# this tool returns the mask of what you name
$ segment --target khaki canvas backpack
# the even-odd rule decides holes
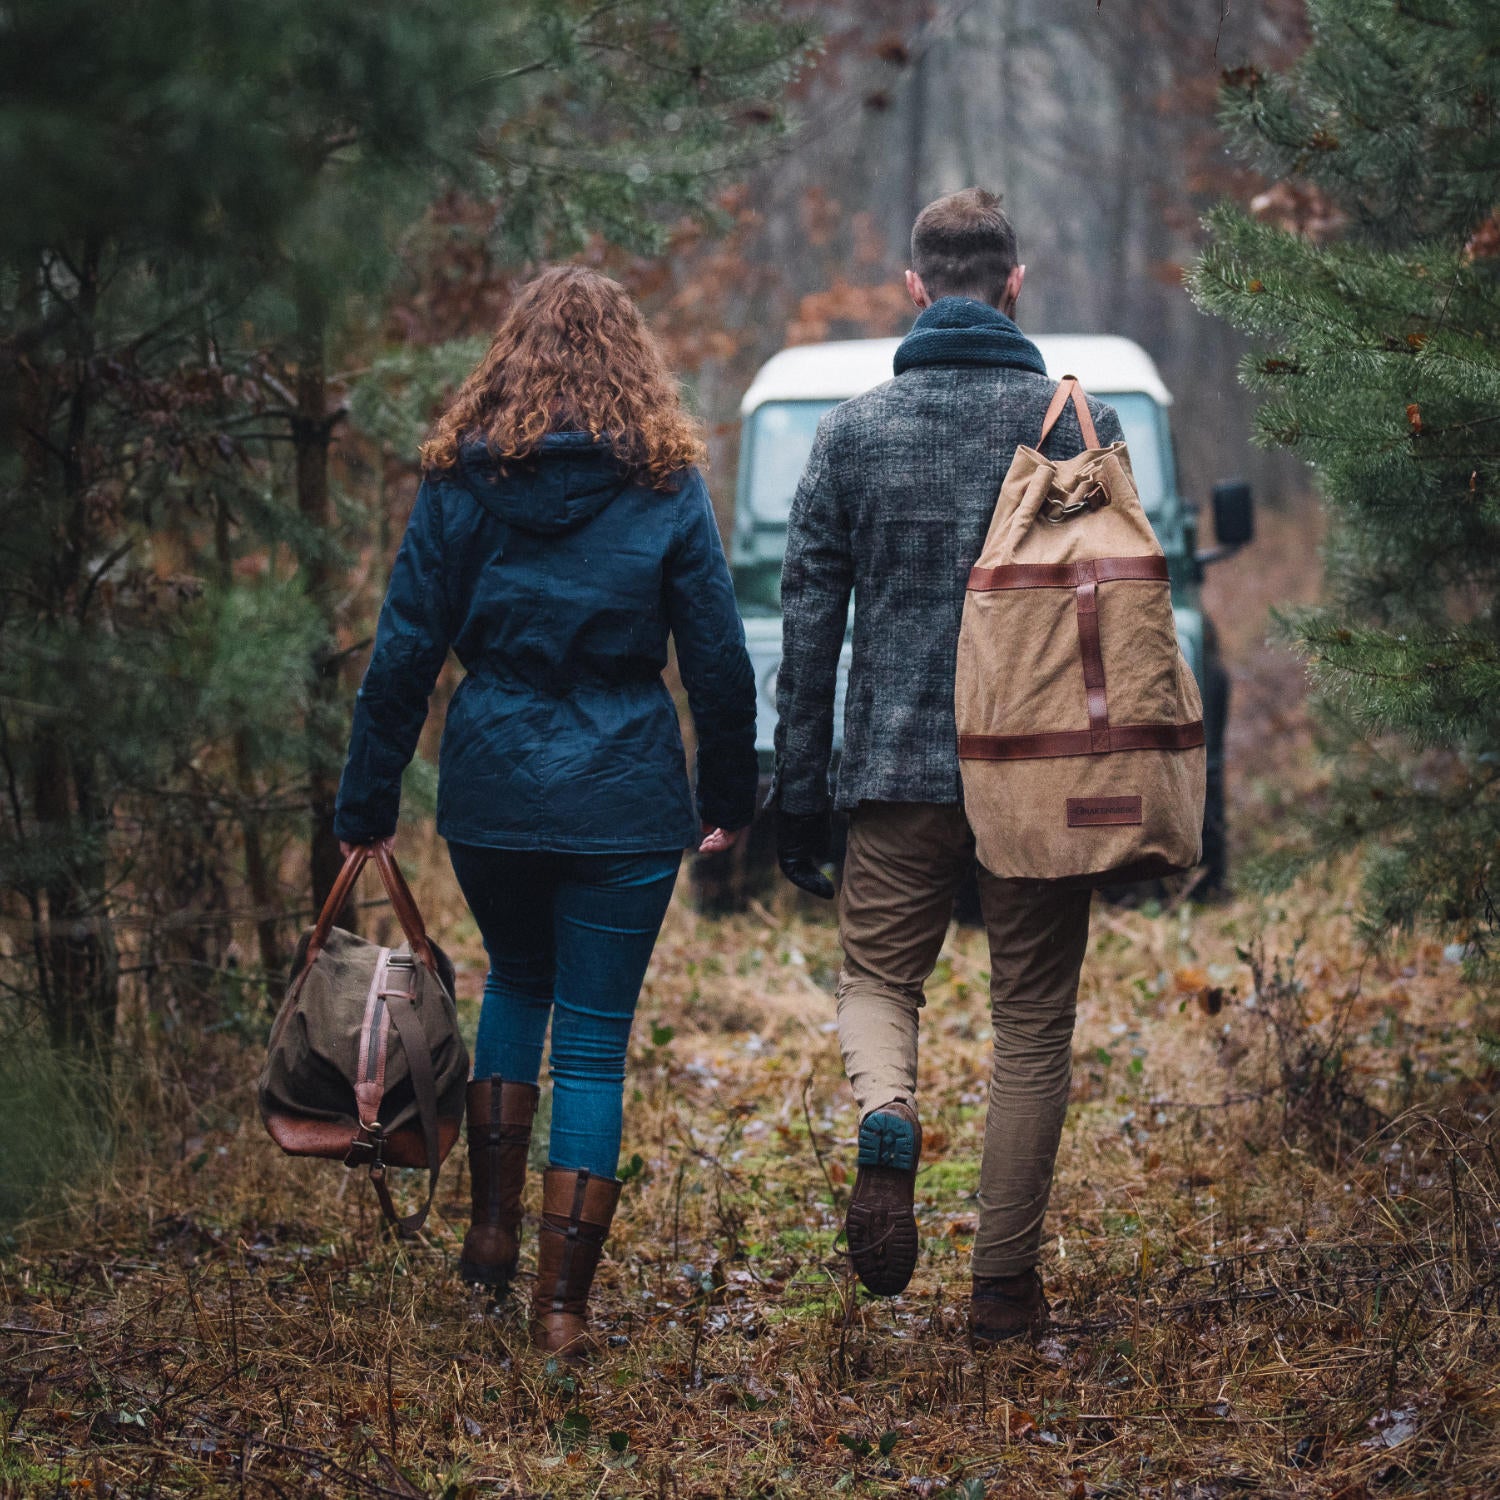
[[[383,947],[333,925],[373,850],[358,847],[348,857],[313,928],[304,933],[295,956],[287,994],[273,1026],[258,1089],[259,1108],[268,1133],[287,1154],[335,1159],[350,1167],[367,1165],[384,1215],[404,1234],[415,1234],[427,1219],[441,1164],[457,1139],[464,1109],[470,1062],[456,1021],[453,964],[428,935],[414,899],[391,854],[376,845],[373,856],[407,943],[397,950]],[[397,1213],[384,1178],[386,1166],[426,1167],[429,1175],[427,1201],[419,1211],[403,1218]]]
[[[1002,486],[984,548],[969,577],[958,648],[955,702],[963,796],[981,864],[997,876],[1101,884],[1145,879],[1190,868],[1200,860],[1206,768],[1200,689],[1178,646],[1165,557],[1140,504],[1124,442],[1102,450],[1079,383],[1065,376],[1048,408],[1035,448],[1019,447]],[[1087,446],[1077,457],[1054,463],[1038,451],[1071,399]]]

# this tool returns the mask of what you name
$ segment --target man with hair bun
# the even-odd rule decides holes
[[[907,1287],[918,1255],[914,1192],[922,1138],[917,1099],[918,1018],[960,886],[975,866],[974,841],[962,804],[954,708],[956,650],[968,574],[980,551],[1004,476],[1019,444],[1034,443],[1055,388],[1039,352],[1014,321],[1026,269],[999,196],[977,187],[939,197],[917,216],[905,281],[920,316],[894,356],[894,379],[825,414],[793,504],[782,582],[784,638],[777,688],[775,805],[780,869],[796,886],[828,899],[835,893],[826,873],[833,810],[848,812],[849,832],[839,914],[844,960],[837,989],[838,1037],[860,1113],[857,1177],[845,1225],[853,1267],[870,1292],[895,1296]],[[1070,1084],[1072,1036],[1079,972],[1088,937],[1090,892],[994,877],[981,868],[977,875],[991,955],[992,1061],[969,1326],[976,1347],[1038,1333],[1048,1313],[1036,1262]],[[835,686],[852,593],[856,601],[842,752],[835,791],[830,782]],[[1083,437],[1070,405],[1042,448],[1059,461],[1082,451]],[[1089,401],[1101,446],[1123,438],[1114,410]]]

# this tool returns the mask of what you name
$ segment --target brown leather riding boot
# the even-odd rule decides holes
[[[513,1278],[518,1260],[522,1211],[521,1203],[532,1125],[539,1098],[538,1086],[507,1081],[495,1076],[470,1082],[466,1096],[468,1154],[471,1180],[472,1221],[464,1239],[459,1262],[460,1275],[468,1282],[503,1292]]]
[[[595,1351],[586,1329],[588,1297],[622,1187],[621,1181],[571,1169],[549,1167],[544,1174],[543,1210],[538,1245],[538,1265],[532,1305],[531,1340],[534,1348],[570,1359],[583,1359]]]

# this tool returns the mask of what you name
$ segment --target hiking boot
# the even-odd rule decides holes
[[[464,1280],[503,1293],[514,1276],[518,1262],[522,1215],[521,1203],[533,1120],[540,1095],[537,1086],[507,1081],[495,1076],[470,1082],[466,1093],[467,1137],[471,1185],[471,1222],[460,1253],[459,1270]]]
[[[983,1350],[1005,1341],[1038,1336],[1045,1327],[1050,1311],[1039,1272],[1034,1268],[1016,1275],[993,1278],[974,1277],[970,1310],[970,1339],[973,1349]]]
[[[914,1271],[918,1250],[918,1236],[913,1207],[915,1180],[923,1136],[915,1110],[904,1102],[892,1101],[862,1119],[858,1135],[858,1171],[845,1223],[848,1251],[856,1274],[871,1294],[895,1296],[906,1288]]]
[[[544,1195],[530,1333],[533,1348],[570,1360],[582,1360],[595,1352],[595,1343],[587,1331],[587,1304],[596,1271],[622,1188],[621,1181],[571,1169],[549,1167],[544,1174]]]

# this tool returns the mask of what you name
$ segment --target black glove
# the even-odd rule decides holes
[[[777,860],[782,874],[798,888],[825,900],[834,897],[834,885],[820,867],[831,859],[832,832],[830,812],[797,814],[778,808],[776,815]]]

